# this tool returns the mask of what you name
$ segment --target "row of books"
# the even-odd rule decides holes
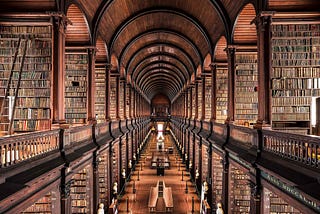
[[[37,109],[27,108],[18,108],[15,110],[15,114],[14,118],[17,119],[50,119],[50,109],[43,109],[41,108]]]
[[[320,87],[320,78],[295,78],[287,77],[289,78],[276,79],[272,79],[272,89],[280,89],[278,90],[284,89],[282,90],[291,89],[319,89]]]
[[[310,38],[306,37],[308,38],[299,38],[293,39],[291,40],[286,38],[282,39],[277,39],[272,41],[274,46],[305,46],[316,45],[320,45],[320,43],[319,38]]]
[[[49,120],[14,120],[13,125],[15,131],[32,131],[41,130],[50,129],[51,123],[52,122],[48,119]]]
[[[285,67],[281,68],[282,67],[277,67],[272,69],[272,75],[270,75],[274,78],[278,78],[287,77],[293,78],[295,77],[300,78],[304,77],[305,78],[316,78],[320,76],[320,67],[298,67],[294,68],[290,67],[289,68]]]
[[[294,89],[290,90],[272,90],[272,96],[275,97],[298,97],[302,96],[307,97],[313,97],[320,96],[320,90],[318,89],[301,89],[303,90],[297,89]]]
[[[310,114],[309,112],[305,112],[299,113],[298,112],[294,113],[290,113],[286,112],[285,114],[281,112],[273,112],[272,116],[272,120],[275,121],[309,121],[310,119]]]
[[[23,79],[20,83],[20,88],[49,88],[50,86],[50,81],[48,80],[44,80],[30,81],[23,81]],[[1,80],[0,83],[0,87],[3,88],[3,87],[6,88],[8,84],[8,80]],[[11,85],[10,83],[11,88],[16,88],[17,86],[18,81],[16,80],[12,80]]]
[[[272,112],[283,113],[309,113],[310,111],[310,106],[273,106],[272,108]]]
[[[273,67],[286,66],[292,66],[296,67],[301,66],[301,67],[306,66],[318,66],[320,63],[320,59],[294,59],[279,60],[273,59],[272,61],[272,65]]]

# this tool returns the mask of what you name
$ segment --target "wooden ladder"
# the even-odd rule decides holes
[[[18,74],[18,79],[16,85],[13,82],[13,77],[15,65],[19,52],[20,47],[22,42],[22,38],[20,36],[18,42],[16,49],[15,50],[14,57],[11,68],[9,78],[7,82],[7,85],[4,93],[4,97],[2,97],[2,101],[0,114],[0,118],[1,130],[2,134],[12,134],[13,132],[12,125],[13,125],[15,109],[16,105],[16,98],[18,97],[19,87],[20,89],[21,78],[26,54],[28,45],[30,38],[28,37],[25,38],[20,67]],[[8,106],[11,101],[8,101],[13,98],[12,105]],[[9,96],[12,94],[14,96]],[[11,90],[13,90],[13,94],[12,92]],[[10,107],[11,109],[8,108]]]

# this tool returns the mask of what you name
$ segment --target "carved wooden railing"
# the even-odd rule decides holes
[[[235,141],[239,144],[240,142],[240,146],[247,148],[252,148],[252,146],[254,146],[258,147],[258,135],[257,130],[250,128],[241,126],[229,125],[230,127],[230,139],[231,141]]]
[[[320,137],[314,136],[307,136],[289,133],[279,132],[267,130],[263,130],[263,150],[267,151],[280,156],[286,158],[303,163],[309,165],[313,167],[320,168]]]
[[[35,132],[26,134],[11,136],[5,136],[0,139],[0,168],[7,167],[27,160],[50,152],[54,150],[59,150],[59,129],[56,130],[39,132]]]
[[[70,128],[65,130],[64,135],[64,147],[69,147],[75,145],[82,143],[80,142],[88,141],[92,140],[92,124],[88,124],[90,125],[79,126],[71,127]]]

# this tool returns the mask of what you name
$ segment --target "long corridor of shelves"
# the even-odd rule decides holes
[[[195,213],[199,213],[200,205],[200,201],[196,192],[196,188],[190,179],[190,173],[186,171],[186,167],[178,153],[174,144],[172,136],[168,134],[164,135],[164,152],[168,154],[170,165],[170,169],[165,169],[164,176],[157,176],[157,170],[152,168],[151,167],[152,154],[157,151],[157,137],[156,133],[153,133],[141,155],[139,162],[136,164],[135,169],[132,173],[130,181],[126,182],[125,192],[121,197],[119,201],[119,213],[134,213],[136,214],[149,213],[148,206],[149,195],[151,187],[155,187],[159,180],[163,180],[166,187],[171,187],[173,199],[173,213],[178,214]],[[173,152],[171,155],[166,151],[169,147],[173,147]],[[186,185],[188,190],[186,192]],[[136,192],[134,195],[134,188]]]

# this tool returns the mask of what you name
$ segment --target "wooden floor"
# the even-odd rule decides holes
[[[157,176],[156,169],[151,169],[150,167],[151,163],[152,151],[156,151],[156,136],[154,133],[151,137],[144,151],[141,156],[140,160],[136,167],[130,182],[126,183],[125,193],[121,198],[119,206],[119,213],[125,213],[144,214],[149,213],[148,208],[149,191],[152,186],[156,186],[158,180],[164,180],[166,187],[171,187],[173,195],[174,209],[173,214],[199,213],[200,202],[195,190],[195,186],[191,183],[189,174],[186,170],[184,164],[182,164],[181,159],[169,135],[165,135],[165,149],[172,145],[174,149],[174,154],[169,154],[169,158],[171,166],[170,169],[165,169],[165,176]],[[194,198],[194,212],[192,212],[192,198]],[[133,185],[135,185],[136,190],[136,194],[133,194]],[[185,192],[186,184],[188,185],[188,193]],[[182,180],[182,170],[184,175]],[[138,170],[139,172],[139,181],[138,178]]]

